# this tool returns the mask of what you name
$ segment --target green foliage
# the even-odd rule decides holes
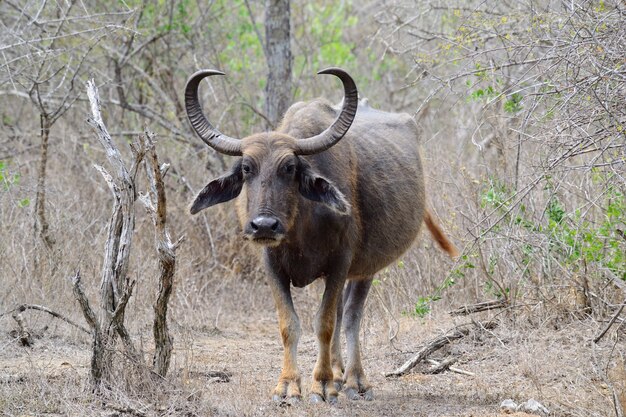
[[[20,181],[20,177],[21,177],[19,173],[13,173],[9,170],[8,163],[0,160],[0,182],[4,189],[8,191],[12,187],[18,185]]]
[[[547,208],[547,212],[549,221],[550,228],[552,229],[561,223],[565,215],[565,211],[557,197],[553,196],[550,200]]]
[[[578,269],[582,264],[596,263],[608,269],[621,279],[626,280],[626,241],[623,237],[626,215],[626,199],[623,194],[610,187],[605,198],[603,219],[598,222],[593,222],[583,219],[580,209],[567,216],[558,201],[551,201],[548,209],[549,225],[547,230],[551,238],[551,251],[568,266]]]
[[[570,270],[577,270],[586,264],[595,263],[609,270],[622,279],[626,280],[626,240],[623,235],[623,231],[626,227],[626,198],[623,193],[610,185],[605,192],[601,220],[592,221],[579,210],[568,211],[564,204],[554,192],[550,177],[546,177],[547,185],[544,190],[548,195],[544,222],[538,222],[528,217],[524,205],[520,205],[514,218],[509,216],[504,219],[513,220],[511,224],[546,237],[549,244],[549,254]],[[482,193],[481,206],[494,208],[504,213],[509,207],[512,194],[502,182],[492,179]],[[536,252],[529,243],[521,246],[522,263],[528,267],[533,261]],[[496,293],[492,283],[488,281],[484,290],[497,296],[503,296],[500,290]],[[591,175],[595,182],[606,182],[611,179],[595,172]],[[537,262],[546,262],[541,257]]]
[[[440,285],[430,295],[418,297],[417,301],[414,306],[412,311],[403,313],[411,316],[423,318],[431,311],[433,303],[441,300],[443,293],[448,289],[452,287],[456,284],[457,280],[464,277],[467,270],[474,269],[475,265],[470,261],[470,257],[466,255],[461,256],[462,263],[457,268],[453,269]]]
[[[481,199],[481,207],[485,208],[489,206],[500,209],[508,209],[510,202],[511,192],[505,184],[504,182],[494,177],[490,177],[488,183],[488,187],[483,191]]]
[[[235,17],[233,24],[225,35],[226,39],[226,43],[219,54],[219,59],[225,66],[225,71],[230,74],[238,73],[249,74],[262,74],[266,72],[265,67],[265,59],[263,53],[263,46],[257,35],[257,31],[262,34],[264,30],[262,22],[256,22],[256,26],[252,23],[246,6],[244,1],[240,0],[234,2],[222,0],[219,2],[220,8]],[[258,86],[261,91],[264,87],[265,77],[259,77],[259,82]],[[212,30],[210,26],[207,30]]]
[[[17,172],[12,172],[9,168],[9,163],[6,161],[0,160],[0,183],[5,191],[9,191],[20,183],[21,175]],[[23,208],[30,206],[30,199],[24,198],[17,202],[18,207]]]
[[[505,101],[504,106],[504,110],[508,113],[516,113],[522,110],[521,102],[523,97],[520,93],[514,93],[509,96],[508,100]]]
[[[426,316],[431,310],[430,304],[434,301],[437,301],[432,297],[429,296],[425,297],[419,297],[414,307],[414,309],[411,313],[411,315],[416,316],[422,318]]]
[[[502,83],[498,78],[495,84],[489,84],[485,87],[477,88],[470,92],[467,98],[468,101],[488,103],[500,97],[503,93],[499,90]],[[506,113],[514,114],[519,112],[524,108],[521,104],[523,97],[520,93],[516,92],[509,95],[504,102],[503,108]],[[477,78],[486,79],[485,71],[481,71],[474,74]],[[469,79],[465,82],[468,89],[472,87],[473,83]]]
[[[496,97],[499,93],[490,85],[485,88],[480,88],[475,90],[470,94],[469,99],[473,101],[490,100]]]
[[[344,41],[344,31],[356,26],[359,20],[351,10],[351,1],[346,1],[339,4],[327,4],[311,2],[305,6],[304,11],[309,18],[306,26],[302,26],[296,29],[294,34],[296,39],[311,36],[314,44],[319,45],[319,49],[310,56],[299,55],[295,56],[295,68],[302,68],[307,64],[316,69],[329,65],[349,68],[349,64],[355,62],[355,56],[353,52],[356,44]]]
[[[189,23],[192,19],[192,16],[198,13],[195,3],[190,0],[179,0],[172,6],[171,2],[164,0],[159,0],[152,2],[146,2],[142,0],[120,0],[119,3],[130,8],[141,10],[141,19],[138,23],[138,28],[143,32],[150,32],[156,30],[156,33],[163,34],[177,32],[186,35],[190,34],[191,30]]]

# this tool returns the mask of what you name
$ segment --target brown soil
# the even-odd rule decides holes
[[[49,337],[65,328],[60,325],[31,348],[20,347],[3,331],[0,353],[0,411],[7,415],[124,415],[133,411],[147,415],[217,415],[240,416],[290,415],[299,416],[500,416],[499,403],[510,397],[519,403],[534,398],[546,406],[554,416],[613,416],[612,388],[623,389],[623,365],[610,360],[607,364],[616,385],[595,376],[583,357],[592,353],[589,341],[595,330],[591,323],[573,322],[558,330],[537,329],[513,332],[502,325],[494,331],[471,335],[441,350],[432,356],[440,358],[453,354],[461,357],[456,366],[476,374],[469,376],[448,372],[436,376],[420,373],[428,367],[422,363],[406,376],[390,379],[383,376],[409,358],[419,345],[453,327],[455,322],[446,316],[426,319],[400,318],[394,342],[389,342],[387,325],[370,313],[364,320],[363,350],[365,370],[375,388],[376,400],[351,402],[341,395],[338,406],[311,405],[305,400],[295,405],[276,405],[269,398],[280,369],[282,351],[273,315],[245,317],[220,324],[219,330],[211,326],[175,331],[176,350],[172,362],[167,393],[131,399],[119,393],[104,406],[91,395],[88,384],[89,340],[80,334]],[[317,349],[313,333],[305,326],[299,349],[299,364],[303,378],[303,391],[306,396]],[[607,346],[603,349],[592,347],[600,357],[612,349],[623,355],[623,347]],[[231,375],[229,382],[223,382],[211,371],[225,371]],[[530,414],[518,413],[509,415],[520,417]],[[455,324],[470,321],[464,317]]]

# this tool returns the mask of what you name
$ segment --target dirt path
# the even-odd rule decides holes
[[[194,338],[192,352],[179,352],[176,361],[177,366],[185,356],[192,355],[191,376],[189,381],[221,414],[234,415],[289,415],[324,416],[328,415],[391,416],[497,416],[500,402],[487,392],[479,393],[474,390],[470,394],[454,387],[471,383],[471,377],[453,374],[445,375],[431,375],[413,374],[397,379],[384,378],[383,374],[397,366],[397,355],[390,355],[387,347],[383,349],[372,342],[364,344],[364,366],[375,389],[376,398],[373,402],[350,401],[341,394],[336,407],[310,405],[306,400],[311,373],[317,354],[317,345],[311,332],[304,332],[299,347],[299,364],[301,372],[304,401],[296,406],[278,406],[270,400],[270,393],[280,372],[282,349],[275,324],[269,322],[234,330],[230,330]],[[231,381],[227,383],[206,383],[209,378],[200,376],[207,370],[225,370],[232,373]],[[183,367],[178,372],[186,372]]]
[[[570,361],[571,357],[581,356],[579,344],[569,344],[572,331],[583,333],[584,327],[549,333],[525,334],[523,338],[509,340],[499,334],[459,341],[437,353],[442,356],[453,354],[461,357],[458,366],[476,375],[468,376],[449,372],[436,375],[426,375],[420,372],[425,365],[418,366],[414,372],[400,378],[390,379],[383,376],[410,357],[420,344],[454,326],[450,321],[401,318],[398,336],[393,344],[389,343],[387,330],[381,321],[365,322],[363,338],[364,367],[375,390],[376,399],[372,402],[350,401],[340,394],[338,406],[310,405],[307,400],[310,374],[315,362],[317,348],[313,333],[306,323],[298,350],[304,401],[294,406],[280,406],[270,401],[270,393],[280,372],[282,349],[275,321],[271,315],[257,315],[220,324],[220,330],[209,327],[175,330],[175,347],[166,394],[126,397],[120,392],[115,395],[116,402],[146,415],[293,416],[501,416],[498,405],[508,397],[519,402],[534,398],[550,408],[553,416],[605,416],[611,405],[611,392],[601,381],[588,384],[589,371]],[[22,348],[9,338],[6,329],[0,328],[0,415],[121,416],[127,414],[109,410],[90,393],[88,381],[89,357],[89,339],[78,334],[63,334],[64,329],[59,327],[51,330],[31,348]],[[229,382],[222,382],[210,371],[225,371],[231,375]],[[145,329],[144,339],[149,340],[149,330]],[[517,413],[512,415],[522,417],[530,414]]]

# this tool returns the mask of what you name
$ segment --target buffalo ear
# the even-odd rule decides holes
[[[321,202],[338,213],[344,215],[350,214],[351,206],[344,195],[331,181],[317,174],[305,163],[301,163],[299,173],[299,191],[302,196],[312,201]]]
[[[202,210],[211,206],[231,200],[235,198],[240,194],[243,184],[243,176],[241,166],[242,162],[240,158],[231,168],[228,173],[208,183],[196,197],[190,209],[191,214],[195,214]]]

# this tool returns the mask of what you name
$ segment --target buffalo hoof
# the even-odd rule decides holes
[[[319,404],[324,402],[324,400],[322,396],[314,393],[310,395],[310,400],[309,400],[311,404]]]
[[[346,388],[344,392],[346,396],[349,400],[353,400],[353,401],[362,399],[366,401],[371,401],[374,399],[373,390],[372,388],[362,390],[358,390],[354,388]]]
[[[330,395],[326,397],[326,399],[319,394],[313,393],[310,396],[310,403],[313,404],[320,404],[326,402],[330,405],[336,405],[338,402],[338,397],[335,395]]]
[[[272,397],[273,401],[282,404],[293,405],[297,403],[301,400],[301,396],[300,383],[299,379],[286,379],[280,381],[274,390]]]
[[[338,392],[335,388],[335,383],[331,380],[314,380],[310,392],[310,402],[313,403],[327,402],[327,403],[332,405],[337,403]]]
[[[340,380],[335,379],[334,382],[334,386],[336,391],[341,391],[343,387],[343,380],[340,379]]]
[[[301,402],[301,397],[299,396],[286,397],[275,394],[272,396],[272,400],[276,403],[283,405],[287,405],[291,406],[296,405]]]

